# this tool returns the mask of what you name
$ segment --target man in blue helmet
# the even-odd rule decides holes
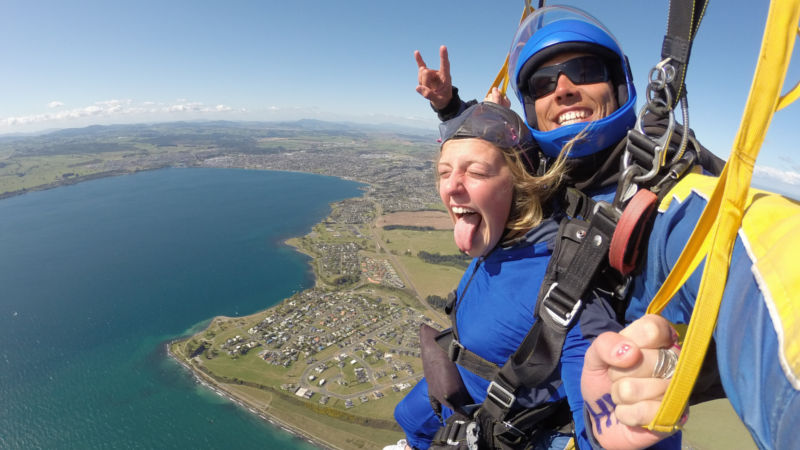
[[[760,448],[787,448],[796,446],[797,428],[800,422],[800,352],[797,313],[799,276],[794,264],[800,240],[796,238],[796,224],[800,222],[800,204],[781,197],[752,190],[732,251],[730,266],[714,335],[700,377],[696,380],[690,403],[726,395]],[[670,272],[701,215],[718,180],[703,174],[719,175],[723,162],[697,144],[689,150],[689,171],[656,190],[654,184],[667,178],[657,177],[638,186],[657,192],[661,203],[647,240],[647,255],[632,280],[625,322],[634,322],[622,334],[608,333],[600,337],[587,353],[582,378],[584,397],[594,432],[607,447],[634,448],[651,443],[660,436],[646,433],[640,426],[651,422],[678,360],[673,348],[678,336],[665,318],[674,324],[688,324],[697,301],[703,265],[699,266],[659,316],[643,316],[646,308]],[[633,105],[624,94],[634,95],[628,65],[619,46],[600,24],[584,22],[567,12],[551,22],[540,15],[521,27],[512,46],[509,68],[512,84],[543,153],[552,158],[569,140],[585,132],[569,153],[580,168],[590,155],[602,155],[620,167],[619,155],[626,143],[625,134],[634,123]],[[611,88],[620,108],[605,115],[594,108],[591,115],[571,108],[593,103],[593,80],[603,84],[604,72],[578,60],[592,54],[606,61]],[[574,179],[598,200],[603,194],[604,177],[578,177]],[[617,371],[615,384],[608,385],[608,372]],[[614,435],[611,428],[621,424],[620,431]],[[644,125],[657,129],[659,122]]]
[[[569,155],[571,168],[568,174],[568,184],[589,193],[596,199],[608,200],[612,198],[620,172],[620,158],[624,150],[627,131],[633,127],[636,120],[636,93],[628,61],[616,39],[604,26],[587,14],[574,8],[562,7],[547,7],[538,10],[521,24],[512,45],[508,71],[513,89],[523,107],[526,121],[546,158],[554,158],[569,140],[584,132],[574,144]],[[440,50],[440,69],[428,69],[419,51],[414,52],[418,66],[419,94],[428,99],[441,120],[445,121],[458,115],[475,101],[464,102],[452,84],[447,49],[443,45]],[[702,147],[694,150],[700,165],[714,175],[720,172],[724,162]],[[596,108],[591,104],[594,99],[592,89],[606,89],[611,101],[599,100]],[[495,91],[490,98],[507,106],[511,103]],[[659,123],[647,123],[644,130],[660,128]],[[680,141],[680,130],[675,131],[673,142]]]
[[[580,189],[597,201],[612,201],[620,178],[620,159],[625,149],[627,131],[634,126],[636,95],[627,59],[612,34],[598,22],[578,9],[550,7],[538,10],[521,25],[512,44],[509,69],[512,86],[524,110],[526,121],[543,154],[541,168],[557,156],[568,142],[572,144],[568,155],[570,164],[566,185]],[[463,103],[451,81],[446,47],[440,49],[441,69],[433,70],[426,66],[419,52],[414,52],[420,70],[418,92],[429,101],[443,121],[458,115],[474,102]],[[690,149],[705,170],[717,174],[723,162],[701,147]],[[507,107],[511,104],[495,90],[488,98]],[[679,439],[660,443],[667,447],[679,446]],[[658,128],[661,124],[653,123],[645,126]],[[661,436],[650,436],[651,443]],[[677,134],[672,138],[676,141],[681,137]]]

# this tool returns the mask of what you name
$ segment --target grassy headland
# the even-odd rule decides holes
[[[409,253],[421,242],[431,244],[424,247],[455,256],[456,250],[451,242],[450,231],[376,229],[374,209],[365,208],[366,198],[335,203],[332,214],[305,236],[289,240],[299,250],[314,257],[312,264],[317,280],[315,288],[296,294],[273,307],[246,317],[216,317],[204,331],[169,344],[170,353],[197,374],[198,379],[240,402],[252,411],[306,435],[323,446],[337,448],[376,448],[403,437],[392,416],[393,407],[422,376],[416,332],[422,322],[441,328],[446,322],[443,314],[426,305],[413,286],[424,283],[425,292],[444,296],[459,278],[460,271],[450,267],[427,263]],[[449,276],[427,279],[422,274],[436,273],[440,268]]]

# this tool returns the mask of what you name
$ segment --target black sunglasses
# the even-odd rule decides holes
[[[538,68],[528,80],[528,86],[529,94],[535,99],[544,96],[553,92],[556,88],[559,76],[562,74],[566,75],[573,84],[588,84],[601,82],[605,82],[609,80],[609,71],[607,66],[603,60],[597,56],[587,55],[571,59],[562,63]]]

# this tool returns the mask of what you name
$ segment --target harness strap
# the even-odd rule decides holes
[[[606,261],[620,214],[613,206],[605,202],[596,202],[576,189],[563,191],[562,204],[570,216],[583,218],[564,219],[559,228],[557,241],[538,295],[534,323],[517,349],[501,367],[484,359],[463,346],[458,340],[456,318],[458,306],[463,297],[450,299],[448,311],[453,327],[437,335],[436,342],[449,356],[451,360],[485,379],[491,380],[486,398],[475,413],[483,439],[493,446],[499,440],[506,443],[520,442],[524,438],[530,438],[531,429],[544,424],[543,420],[559,408],[553,404],[541,405],[536,415],[519,409],[516,396],[523,387],[532,388],[540,385],[551,379],[558,366],[566,336],[581,311],[584,296],[596,282],[596,275],[608,267]],[[454,432],[463,429],[462,424],[454,424],[447,430],[441,430],[440,437],[449,440]],[[464,290],[470,285],[474,271]],[[638,218],[643,214],[629,213]],[[633,229],[645,228],[633,225]],[[634,220],[634,225],[642,220]]]
[[[653,180],[665,165],[673,132],[677,128],[683,128],[680,144],[669,165],[677,163],[685,151],[689,142],[689,124],[688,103],[684,82],[693,40],[705,11],[708,0],[670,0],[667,33],[664,38],[662,47],[661,60],[651,71],[648,77],[646,103],[638,115],[635,127],[628,132],[628,140],[623,158],[623,170],[614,204],[620,209],[635,193],[638,187]],[[652,135],[644,131],[644,121],[651,116],[659,120],[668,120],[667,125],[663,133]],[[682,125],[677,127],[673,110],[680,104],[683,117]]]
[[[698,30],[709,0],[670,0],[669,14],[666,34],[663,41],[661,54],[662,60],[671,59],[671,65],[675,68],[676,74],[671,82],[669,82],[673,95],[671,107],[675,107],[684,93],[684,82],[693,40]]]
[[[609,251],[609,264],[623,275],[627,275],[636,267],[639,257],[640,245],[646,233],[647,225],[652,217],[655,209],[657,198],[656,194],[648,190],[639,190],[635,196],[631,199],[621,216],[613,235]]]
[[[448,355],[450,360],[460,365],[475,374],[480,376],[485,379],[492,379],[499,370],[499,366],[479,356],[462,345],[455,337],[452,328],[443,331],[436,336],[436,342]]]
[[[517,349],[499,370],[487,389],[487,396],[478,412],[485,430],[488,422],[499,424],[506,423],[515,413],[516,396],[522,387],[535,387],[547,381],[557,369],[566,336],[583,305],[582,298],[589,289],[593,278],[605,261],[613,234],[616,220],[607,214],[614,209],[607,204],[599,202],[589,222],[578,219],[564,219],[559,230],[559,240],[548,265],[546,276],[539,294],[536,311],[537,319]],[[573,235],[569,230],[576,230]]]
[[[585,219],[589,217],[594,208],[596,202],[591,198],[576,188],[572,187],[565,188],[562,199],[564,211],[568,217]]]

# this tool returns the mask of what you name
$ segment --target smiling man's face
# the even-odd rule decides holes
[[[534,104],[537,120],[537,127],[539,131],[550,131],[565,125],[576,123],[594,121],[607,117],[619,107],[610,81],[585,84],[575,84],[565,75],[561,73],[558,78],[556,87],[554,91],[536,99]],[[551,66],[588,54],[572,52],[561,54],[547,61],[541,67]]]

